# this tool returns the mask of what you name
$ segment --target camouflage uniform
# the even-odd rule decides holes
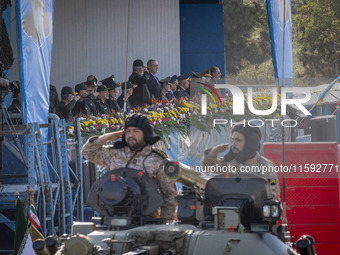
[[[129,147],[126,146],[120,149],[116,149],[111,146],[93,143],[93,141],[97,139],[97,137],[91,137],[85,144],[82,149],[82,154],[84,158],[94,163],[102,166],[110,170],[112,170],[123,167],[133,168],[138,170],[144,169],[153,180],[158,184],[162,193],[164,200],[164,204],[161,208],[154,212],[150,215],[156,218],[162,217],[161,218],[173,219],[175,216],[175,211],[177,203],[175,198],[177,194],[176,184],[165,176],[163,173],[163,160],[165,156],[153,149],[151,145],[146,145],[142,151],[137,152],[131,151]],[[144,163],[145,170],[143,166]]]
[[[239,163],[234,159],[228,162],[224,161],[223,158],[219,158],[208,156],[209,153],[211,149],[209,149],[205,151],[203,160],[202,165],[205,166],[215,166],[216,164],[220,166],[235,166],[237,170],[238,171],[239,171],[241,166],[258,166],[260,167],[256,169],[261,169],[260,166],[274,166],[273,162],[261,156],[257,153],[254,157],[247,160],[243,163],[244,164]],[[267,179],[271,186],[271,188],[274,199],[279,200],[280,200],[280,192],[278,180],[276,172],[264,172],[258,171],[260,172],[250,172],[265,178],[266,179]]]

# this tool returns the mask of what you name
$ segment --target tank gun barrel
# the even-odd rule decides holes
[[[176,181],[186,186],[196,186],[202,189],[204,189],[208,180],[210,179],[210,177],[203,173],[195,171],[194,169],[188,166],[177,161],[166,159],[164,161],[164,172],[167,177]]]

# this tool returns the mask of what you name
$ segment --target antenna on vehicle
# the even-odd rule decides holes
[[[282,63],[282,86],[283,86],[285,82],[284,75],[285,47],[285,33],[286,19],[285,14],[286,16],[286,0],[284,0],[283,9],[283,36]],[[285,172],[283,171],[282,179],[283,183],[282,182],[283,192],[283,219],[282,223],[283,225],[287,226],[286,207],[286,191]],[[282,125],[282,165],[284,169],[285,163],[285,135],[284,128]]]
[[[127,102],[125,101],[127,90],[127,73],[128,63],[128,59],[129,47],[128,49],[129,43],[129,35],[130,17],[130,0],[128,0],[128,7],[127,24],[127,29],[126,46],[126,55],[125,72],[125,81],[123,85],[121,86],[124,86],[124,92],[123,90],[124,95],[123,106],[124,118],[124,122],[127,116]]]

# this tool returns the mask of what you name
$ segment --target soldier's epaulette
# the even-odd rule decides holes
[[[167,158],[167,154],[161,150],[157,149],[158,148],[153,148],[152,152],[153,152],[160,156],[164,159]]]

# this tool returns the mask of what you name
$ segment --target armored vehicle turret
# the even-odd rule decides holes
[[[157,185],[145,172],[133,169],[123,168],[112,171],[101,177],[92,187],[90,191],[87,204],[99,213],[100,217],[94,218],[92,223],[75,222],[70,236],[64,236],[59,239],[61,245],[56,254],[138,254],[163,255],[180,254],[184,255],[229,254],[243,255],[248,254],[298,254],[294,249],[286,226],[277,226],[277,222],[281,219],[282,209],[280,201],[273,200],[268,180],[260,177],[248,174],[232,174],[228,173],[215,176],[210,176],[198,172],[176,161],[165,160],[164,165],[164,174],[171,178],[184,184],[182,193],[178,195],[178,222],[161,225],[159,219],[152,218],[150,214],[162,205],[163,200]],[[301,254],[315,254],[313,239],[309,237],[302,237],[299,247]]]

